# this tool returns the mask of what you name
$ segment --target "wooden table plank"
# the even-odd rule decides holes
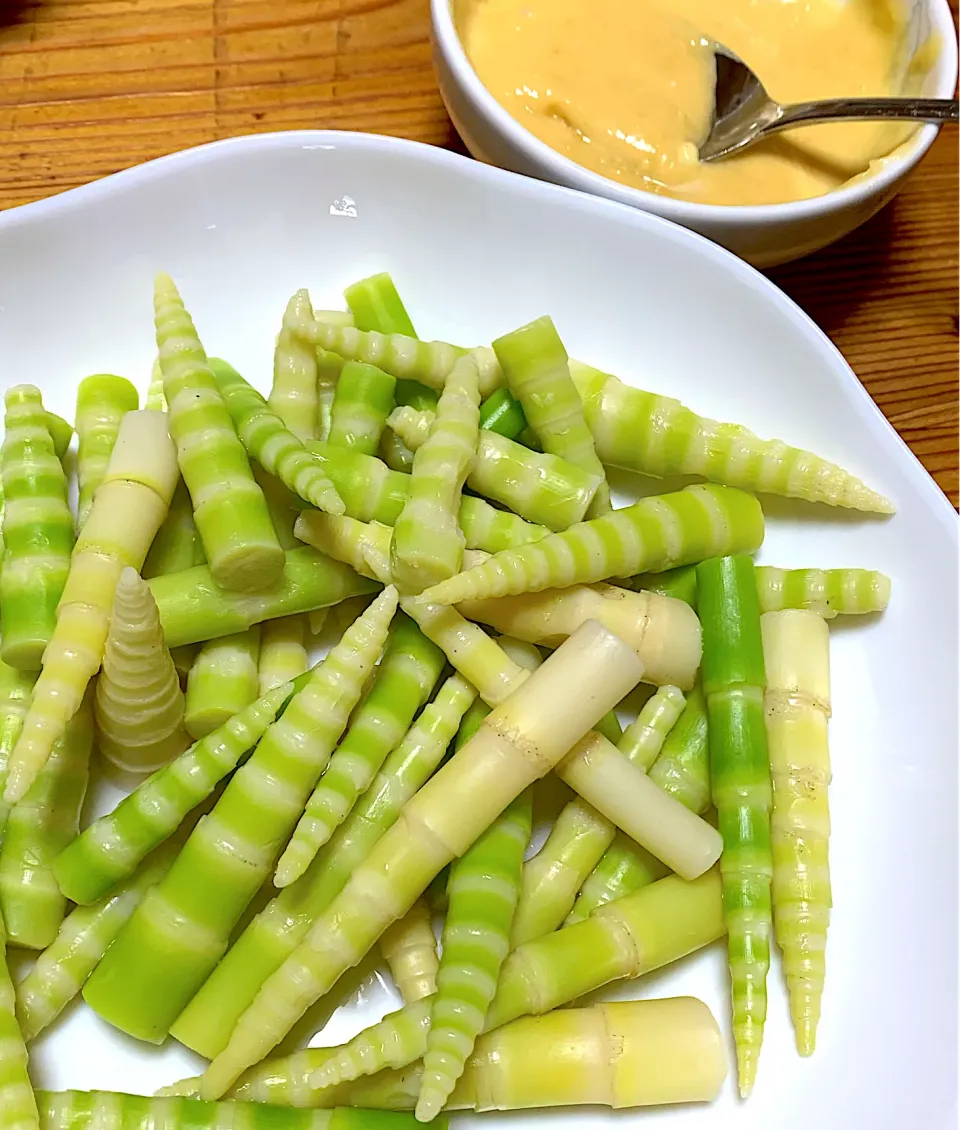
[[[29,202],[178,149],[241,133],[320,127],[365,130],[461,148],[437,93],[430,60],[427,0],[193,0],[0,0],[0,208]],[[959,497],[957,376],[958,176],[957,130],[945,131],[894,204],[838,245],[770,274],[832,336],[878,404],[956,506]]]

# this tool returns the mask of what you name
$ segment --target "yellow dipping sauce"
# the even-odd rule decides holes
[[[906,69],[907,12],[897,0],[458,0],[458,23],[465,49],[482,82],[514,118],[553,149],[598,174],[628,186],[698,203],[754,205],[798,200],[825,194],[865,171],[903,141],[911,128],[899,123],[837,123],[798,128],[767,139],[741,155],[706,165],[697,161],[697,148],[709,131],[714,82],[712,41],[723,43],[753,68],[774,98],[784,103],[841,96],[871,96],[900,94]]]

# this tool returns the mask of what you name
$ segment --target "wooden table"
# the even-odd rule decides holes
[[[460,148],[437,92],[429,58],[427,0],[0,0],[0,208],[28,202],[178,149],[237,134],[309,127],[326,127],[388,133],[445,146]],[[956,506],[958,499],[958,151],[956,130],[946,130],[895,203],[842,243],[771,275],[832,336],[879,405]]]

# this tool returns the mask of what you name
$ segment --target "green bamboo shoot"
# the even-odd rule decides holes
[[[333,446],[352,448],[370,456],[375,455],[388,418],[395,406],[396,379],[371,365],[348,361],[343,367],[337,382],[331,408],[331,421],[327,442]]]
[[[839,614],[860,615],[884,611],[889,603],[891,584],[890,579],[878,571],[854,568],[814,569],[807,568],[787,569],[759,565],[755,570],[761,614],[788,609],[805,609],[817,612],[823,619],[831,619]],[[696,567],[691,565],[656,574],[644,574],[630,579],[629,586],[635,589],[646,589],[681,599],[696,609],[697,602]]]
[[[610,496],[602,464],[597,456],[592,435],[585,421],[580,396],[571,378],[567,353],[550,317],[542,317],[492,342],[493,349],[501,366],[507,386],[520,403],[527,422],[545,451],[564,458],[600,478],[600,483],[588,511],[588,518],[599,517],[611,509]]]
[[[424,1058],[424,1072],[416,1108],[418,1121],[430,1121],[443,1107],[474,1050],[474,1043],[482,1028],[509,946],[511,925],[517,905],[523,857],[531,834],[531,795],[529,790],[516,799],[451,868],[448,884],[448,908],[443,936],[443,950],[430,1017],[430,1028]]]
[[[28,1057],[24,1040],[15,1015],[15,994],[7,962],[7,940],[3,919],[0,915],[0,1130],[39,1130],[37,1104],[28,1071]]]
[[[463,560],[464,539],[457,520],[462,490],[477,447],[479,411],[478,373],[474,359],[465,356],[455,365],[438,403],[436,416],[426,441],[415,453],[406,502],[394,525],[391,547],[391,570],[401,592],[416,593],[459,572]]]
[[[307,624],[304,615],[292,615],[268,621],[262,625],[258,666],[258,694],[263,695],[274,688],[295,678],[308,669],[308,656],[305,644]]]
[[[156,356],[152,365],[150,379],[144,405],[144,409],[163,412],[167,412],[167,405],[164,393],[162,369],[160,363],[159,356]]]
[[[158,608],[165,640],[171,649],[240,632],[266,620],[328,607],[353,596],[377,591],[379,585],[357,575],[353,570],[307,547],[287,551],[281,577],[263,590],[249,593],[227,592],[217,585],[208,566],[200,566],[175,574],[155,577],[148,583]]]
[[[256,625],[243,632],[218,638],[203,645],[188,676],[185,703],[184,724],[189,734],[195,741],[216,729],[257,699],[259,690],[258,669],[260,642],[260,626]]]
[[[139,396],[134,386],[124,378],[107,374],[86,377],[78,386],[76,406],[76,433],[78,438],[77,471],[79,494],[77,528],[82,527],[88,515],[94,494],[105,473],[123,416],[129,411],[136,411],[139,406]]]
[[[217,385],[240,439],[250,456],[258,461],[264,470],[277,477],[288,489],[311,505],[334,514],[344,513],[344,504],[319,461],[306,449],[303,443],[264,399],[235,369],[221,359],[211,358],[209,364]]]
[[[426,342],[396,333],[386,334],[320,321],[302,324],[303,334],[318,347],[337,354],[347,360],[361,361],[376,366],[400,380],[413,380],[438,391],[442,390],[457,361],[464,355],[470,354],[478,364],[481,396],[485,397],[502,383],[502,373],[493,351],[487,347],[464,349],[440,341]]]
[[[612,376],[574,361],[570,365],[570,373],[582,399],[584,412],[602,463],[657,477],[684,474],[700,475],[711,481],[751,491],[760,491],[848,508],[887,514],[894,512],[892,505],[845,470],[808,452],[774,441],[763,441],[740,425],[724,424],[697,416],[675,399],[632,388]]]
[[[21,947],[43,950],[54,940],[64,916],[66,900],[59,887],[52,868],[54,861],[66,845],[77,836],[81,809],[86,792],[93,739],[92,695],[88,694],[81,707],[67,725],[62,737],[56,742],[46,763],[27,793],[10,810],[0,848],[0,910],[10,942]]]
[[[66,476],[54,448],[39,390],[30,385],[17,385],[5,393],[4,437],[0,457],[4,501],[3,516],[3,560],[0,582],[0,661],[23,671],[37,671],[56,626],[57,608],[68,576],[74,540],[73,518],[68,505]]]
[[[174,493],[168,513],[155,536],[141,570],[142,577],[146,579],[170,573],[177,573],[205,563],[203,548],[194,520],[191,500],[185,485],[180,478]]]
[[[277,339],[274,357],[273,384],[268,402],[271,410],[299,440],[315,439],[319,434],[319,411],[318,366],[316,349],[305,336],[304,329],[313,323],[313,308],[307,291],[301,288],[290,298],[284,313],[280,332]]]
[[[17,741],[27,710],[35,679],[32,674],[20,672],[0,661],[0,842],[3,835],[10,809],[2,795],[6,779],[9,757]]]
[[[699,561],[718,553],[755,551],[763,540],[763,516],[756,498],[739,490],[706,484],[644,499],[628,507],[581,524],[537,542],[495,554],[489,560],[424,592],[423,600],[442,604],[584,584]]]
[[[103,1091],[83,1092],[76,1091],[56,1092],[39,1091],[36,1098],[40,1122],[11,1124],[11,1130],[28,1130],[39,1125],[39,1130],[131,1130],[135,1127],[149,1127],[153,1130],[413,1130],[417,1125],[412,1115],[396,1112],[341,1108],[322,1110],[299,1110],[242,1102],[202,1102],[190,1097],[147,1097]],[[446,1130],[442,1120],[436,1130]]]
[[[769,966],[772,864],[770,834],[771,783],[763,707],[765,676],[758,601],[753,562],[748,556],[711,559],[697,566],[698,598],[704,636],[702,683],[707,706],[712,796],[724,845],[721,867],[731,983],[734,1039],[736,1043],[740,1094],[748,1097],[755,1079],[766,1014],[766,977]]]
[[[387,927],[380,939],[381,953],[386,961],[395,985],[406,1004],[435,994],[437,987],[438,960],[436,939],[433,931],[430,909],[422,898],[417,900],[405,915]]]
[[[812,611],[783,611],[763,614],[761,624],[767,685],[764,701],[773,785],[773,808],[771,826],[773,869],[772,891],[775,936],[782,953],[798,1052],[806,1057],[814,1052],[824,982],[826,938],[832,901],[829,865],[830,822],[828,800],[830,767],[827,731],[830,712],[829,634],[824,620]]]
[[[99,748],[105,758],[123,771],[137,774],[150,773],[169,763],[188,747],[190,738],[184,726],[184,699],[175,665],[165,644],[155,602],[148,587],[132,567],[123,570],[117,583],[101,671],[97,681],[94,706]]]
[[[248,591],[268,585],[277,578],[283,567],[283,556],[261,492],[252,475],[245,450],[239,440],[191,318],[170,276],[157,275],[154,299],[157,342],[168,404],[170,433],[176,443],[179,466],[193,503],[194,517],[213,576],[226,589]]]

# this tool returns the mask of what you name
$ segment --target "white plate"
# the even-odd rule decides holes
[[[317,306],[340,306],[343,285],[379,269],[392,271],[420,333],[465,343],[485,341],[544,312],[552,313],[572,354],[647,387],[678,396],[703,413],[737,421],[836,459],[896,502],[893,520],[866,520],[824,508],[771,501],[763,561],[780,565],[869,566],[888,572],[894,583],[891,610],[878,620],[837,624],[832,630],[835,714],[831,729],[834,910],[828,945],[828,974],[817,1054],[805,1062],[795,1054],[779,967],[771,969],[769,1017],[756,1091],[745,1105],[735,1099],[732,1079],[715,1105],[612,1115],[598,1110],[488,1117],[484,1125],[558,1127],[633,1125],[752,1130],[942,1130],[956,1125],[957,807],[957,519],[949,504],[882,417],[835,349],[798,308],[757,273],[717,247],[651,215],[485,167],[437,149],[380,137],[307,131],[243,138],[180,154],[0,216],[0,354],[4,382],[32,381],[44,388],[50,407],[71,416],[77,381],[92,371],[123,372],[145,389],[153,356],[151,278],[158,268],[175,275],[210,353],[223,355],[263,387],[268,383],[274,337],[287,296],[307,284]],[[77,1006],[35,1048],[34,1069],[38,1086],[151,1090],[199,1067],[197,1059],[171,1041],[163,1050],[140,1047]],[[622,990],[625,995],[695,994],[726,1024],[727,996],[723,946]],[[387,1009],[393,993],[372,979],[364,992],[364,1021]],[[316,1041],[333,1044],[362,1024],[353,1008]]]

